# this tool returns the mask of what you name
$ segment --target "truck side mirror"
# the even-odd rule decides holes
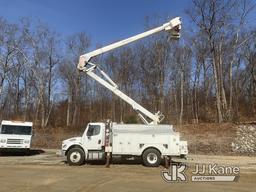
[[[88,130],[86,134],[87,137],[93,136],[91,135],[93,134],[92,131]]]

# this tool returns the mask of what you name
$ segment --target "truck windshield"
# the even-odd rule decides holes
[[[6,125],[2,125],[1,130],[1,134],[10,134],[25,135],[31,135],[32,131],[32,127],[28,126],[22,126]]]

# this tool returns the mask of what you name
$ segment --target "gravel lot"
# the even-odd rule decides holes
[[[0,191],[35,191],[39,192],[48,191],[67,191],[71,192],[90,191],[131,191],[135,192],[148,191],[188,191],[192,192],[203,191],[255,191],[256,187],[256,158],[244,156],[221,156],[199,155],[190,155],[188,159],[183,161],[189,166],[188,172],[189,176],[192,168],[195,163],[216,163],[219,165],[238,165],[240,168],[240,177],[238,182],[196,183],[189,181],[185,183],[168,183],[164,182],[160,175],[164,167],[152,168],[148,168],[133,162],[129,162],[121,164],[112,164],[110,168],[106,168],[101,164],[92,164],[79,167],[70,167],[65,162],[65,158],[57,157],[54,150],[45,150],[43,151],[34,151],[34,155],[26,156],[18,155],[12,156],[4,155],[0,156],[0,182],[1,184]]]

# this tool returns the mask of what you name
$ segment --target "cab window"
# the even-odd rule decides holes
[[[31,135],[32,133],[32,127],[28,126],[23,126],[7,125],[2,125],[1,130],[0,134],[1,133],[2,134],[9,134],[24,135]]]
[[[88,136],[92,136],[97,135],[100,133],[100,125],[89,125],[88,130],[86,135]]]

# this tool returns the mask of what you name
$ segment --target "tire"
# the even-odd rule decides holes
[[[161,161],[161,156],[159,151],[155,149],[151,148],[150,148],[146,150],[145,150],[142,156],[142,159],[145,166],[150,167],[158,167],[160,165]]]
[[[25,156],[30,156],[30,149],[26,149],[24,152]]]
[[[83,150],[80,148],[77,147],[70,149],[67,154],[67,161],[70,166],[79,166],[83,164],[84,164],[85,159],[85,155]]]

